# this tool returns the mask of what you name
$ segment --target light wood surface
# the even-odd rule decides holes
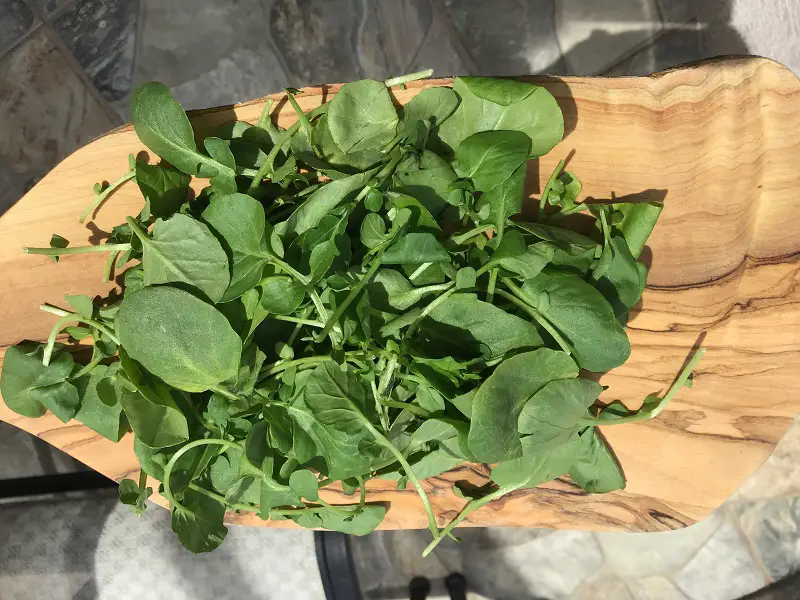
[[[531,192],[536,193],[558,160],[573,152],[568,167],[583,181],[585,198],[665,198],[666,207],[645,256],[653,266],[640,310],[628,324],[633,350],[630,360],[601,380],[611,387],[605,395],[635,405],[647,394],[665,389],[699,338],[708,351],[697,370],[694,388],[682,391],[658,420],[604,429],[629,481],[627,491],[588,497],[566,479],[513,495],[472,514],[467,524],[648,531],[672,529],[696,522],[721,504],[768,456],[800,409],[800,221],[795,214],[800,181],[800,83],[786,67],[761,58],[727,58],[684,67],[646,78],[530,78],[553,91],[566,114],[567,137],[551,154],[529,168]],[[104,256],[68,256],[56,264],[44,257],[22,255],[23,245],[46,246],[55,231],[77,244],[98,241],[128,214],[137,214],[143,200],[132,183],[112,195],[88,229],[77,222],[78,214],[91,202],[93,183],[104,178],[113,181],[127,169],[127,154],[144,150],[129,125],[102,137],[64,160],[0,219],[0,347],[5,348],[23,339],[44,340],[54,321],[36,308],[42,301],[60,303],[65,293],[108,293],[100,277]],[[116,481],[139,472],[130,436],[114,445],[74,421],[65,425],[51,415],[35,420],[17,416],[0,403],[0,418],[36,435]],[[391,502],[383,528],[423,528],[426,522],[414,489],[395,491],[389,483],[372,482],[370,500]],[[455,515],[464,502],[449,491],[453,480],[485,476],[485,466],[467,465],[426,483],[441,524]],[[191,118],[201,137],[231,118],[254,122],[263,107],[261,101],[197,112]],[[336,85],[306,89],[298,101],[307,110],[337,91]],[[421,83],[394,94],[402,104],[425,87],[448,82],[441,80]],[[279,124],[286,125],[295,119],[292,110],[281,101]],[[230,515],[230,522],[263,525],[256,516]],[[333,501],[352,501],[333,490],[324,496]]]

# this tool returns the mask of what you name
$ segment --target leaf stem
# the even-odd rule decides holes
[[[284,315],[271,314],[269,318],[276,320],[290,322],[302,325],[307,325],[313,327],[321,328],[324,327],[324,323],[320,321],[316,320],[295,317]]]
[[[261,378],[278,373],[290,368],[295,367],[318,364],[333,359],[328,355],[317,355],[286,361],[279,361],[266,365],[261,369],[260,374]],[[364,351],[348,351],[343,354],[347,357],[360,357],[366,354]]]
[[[65,323],[73,321],[89,325],[104,334],[116,344],[120,344],[119,340],[113,332],[106,326],[100,322],[94,319],[85,317],[76,313],[64,310],[48,304],[40,305],[40,310],[62,317],[55,324],[52,329],[45,348],[43,356],[43,365],[48,366],[55,342],[56,337]]]
[[[421,322],[426,316],[450,297],[454,293],[458,290],[455,287],[455,282],[450,282],[450,288],[425,307],[417,318],[412,322],[407,331],[405,337],[411,337]]]
[[[426,262],[421,264],[408,278],[412,281],[426,271],[434,263],[430,262]]]
[[[550,176],[546,184],[541,196],[539,204],[540,215],[542,214],[546,205],[547,201],[547,197],[560,172],[564,166],[564,160],[560,160],[555,169]]]
[[[263,129],[269,132],[273,131],[276,128],[272,122],[270,115],[273,103],[273,99],[269,96],[265,101],[261,114],[257,123],[256,127]]]
[[[259,512],[260,508],[246,504],[234,503],[229,503],[224,496],[206,489],[194,483],[189,483],[188,487],[193,490],[226,506],[235,510],[251,512]]]
[[[472,512],[501,497],[506,494],[515,490],[519,486],[511,486],[507,487],[502,487],[495,491],[479,499],[470,500],[453,520],[439,532],[424,550],[421,557],[426,557],[433,551],[443,538],[449,535],[455,527],[459,524]]]
[[[428,419],[433,417],[433,413],[430,412],[421,407],[414,405],[410,403],[380,398],[380,403],[387,407],[405,410],[424,419]]]
[[[486,295],[486,303],[492,303],[494,298],[495,289],[498,276],[498,272],[496,268],[491,268],[490,275]]]
[[[208,439],[201,439],[190,442],[181,447],[171,458],[164,469],[164,478],[163,482],[164,491],[163,495],[167,499],[171,506],[183,508],[173,495],[170,488],[170,477],[175,465],[180,457],[193,448],[205,445],[219,445],[229,449],[234,449],[245,452],[241,445],[235,442],[228,440],[213,438]],[[223,504],[227,504],[223,499]]]
[[[96,197],[89,207],[82,213],[79,219],[79,223],[84,223],[87,217],[114,191],[126,182],[134,178],[135,176],[135,168],[130,170],[130,171],[96,195]]]
[[[455,243],[461,245],[470,239],[482,233],[495,229],[496,226],[492,224],[485,224],[467,231],[467,232],[457,235],[452,236],[450,239]]]
[[[550,334],[562,350],[570,356],[573,350],[560,334],[546,319],[540,312],[526,302],[514,295],[508,293],[503,290],[496,290],[497,294],[510,301],[516,305],[530,316]],[[500,279],[504,284],[508,285],[504,277]]]
[[[329,317],[322,330],[316,337],[317,342],[322,341],[328,334],[344,313],[347,308],[355,299],[376,273],[381,263],[381,255],[378,255],[373,261],[368,271],[348,293],[346,297],[336,309],[334,313]]]
[[[433,69],[427,69],[425,70],[387,79],[383,82],[387,88],[430,77],[434,73]]]
[[[23,248],[24,254],[29,254],[51,256],[58,256],[72,254],[78,254],[98,252],[118,252],[128,250],[131,246],[125,242],[120,244],[105,244],[93,246],[70,247],[64,248],[43,248],[27,247]]]

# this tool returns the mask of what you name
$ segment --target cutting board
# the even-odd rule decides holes
[[[664,391],[698,343],[708,348],[691,389],[684,389],[659,418],[647,422],[603,429],[627,477],[627,490],[604,495],[586,495],[565,477],[534,490],[517,492],[470,515],[466,524],[646,531],[675,529],[691,524],[718,507],[768,457],[800,408],[800,220],[795,215],[800,184],[800,82],[787,68],[766,59],[728,57],[690,65],[643,78],[525,78],[545,86],[557,97],[566,118],[566,138],[547,156],[529,166],[529,190],[535,196],[559,159],[569,156],[568,168],[583,181],[584,198],[631,200],[665,199],[665,209],[643,257],[652,267],[648,288],[627,327],[633,348],[629,362],[602,377],[606,400],[618,398],[636,407],[648,393]],[[3,350],[23,339],[45,340],[54,319],[38,310],[40,302],[62,303],[64,293],[109,293],[101,278],[104,256],[75,255],[55,263],[44,257],[22,255],[22,246],[47,246],[54,231],[76,244],[97,243],[127,214],[138,214],[143,200],[132,182],[111,196],[88,227],[78,224],[78,216],[92,200],[92,185],[104,178],[113,181],[127,170],[127,155],[145,150],[129,125],[97,139],[68,157],[0,218],[0,346]],[[116,481],[139,474],[130,435],[115,445],[74,421],[64,425],[52,415],[30,420],[12,413],[0,401],[0,418],[37,436]],[[397,491],[391,483],[372,481],[369,500],[391,503],[383,528],[424,528],[427,522],[414,489]],[[485,465],[466,465],[425,483],[440,525],[451,519],[465,502],[450,491],[453,480],[479,480],[489,472]],[[256,122],[265,99],[195,112],[190,117],[200,137],[232,119]],[[337,93],[338,84],[306,88],[297,100],[306,111]],[[402,104],[426,87],[449,84],[450,80],[428,80],[393,92]],[[277,121],[285,127],[296,119],[283,95],[276,95]],[[254,515],[228,515],[231,523],[285,527],[290,522],[264,523]],[[323,496],[334,503],[353,500],[332,489]]]

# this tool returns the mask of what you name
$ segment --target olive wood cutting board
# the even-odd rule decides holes
[[[800,82],[788,69],[774,62],[756,57],[727,57],[690,65],[647,77],[613,78],[525,78],[545,86],[557,97],[566,118],[566,137],[549,155],[529,165],[529,191],[536,196],[559,159],[569,156],[568,166],[583,182],[583,199],[665,200],[665,209],[643,256],[652,266],[648,287],[627,328],[633,348],[629,362],[601,378],[610,388],[601,399],[619,398],[635,408],[647,394],[665,390],[697,344],[707,347],[692,389],[684,389],[659,417],[651,421],[603,429],[626,475],[627,490],[603,495],[587,495],[565,477],[533,490],[518,491],[470,515],[465,524],[646,531],[674,529],[696,522],[724,502],[769,455],[800,409],[800,219],[795,215],[800,187]],[[22,246],[46,246],[55,231],[77,245],[101,242],[111,227],[140,210],[143,201],[135,184],[129,182],[108,198],[88,227],[78,223],[78,215],[91,203],[93,184],[106,178],[112,181],[127,170],[127,155],[145,150],[129,124],[91,142],[64,160],[0,218],[0,353],[22,339],[45,340],[54,320],[37,309],[41,302],[62,303],[64,293],[107,294],[113,286],[102,283],[103,254],[66,256],[57,264],[43,256],[23,256]],[[74,421],[64,424],[51,414],[32,420],[11,412],[0,401],[0,419],[36,435],[112,479],[136,478],[139,469],[129,435],[116,445]],[[369,500],[391,503],[381,528],[425,528],[426,518],[414,489],[396,491],[392,482],[370,481]],[[425,483],[440,525],[451,519],[465,502],[450,491],[453,480],[479,480],[489,472],[485,465],[465,465]],[[242,104],[199,111],[189,114],[200,137],[232,119],[257,121],[264,98]],[[297,100],[305,111],[336,94],[337,84],[306,88]],[[451,80],[426,80],[393,92],[402,104],[426,87],[449,84]],[[284,95],[275,95],[277,122],[285,127],[296,119]],[[263,522],[254,515],[228,514],[230,523],[290,527],[290,521]],[[328,501],[345,503],[353,500],[334,488],[322,494]]]

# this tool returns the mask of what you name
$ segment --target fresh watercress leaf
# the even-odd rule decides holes
[[[111,367],[99,364],[89,374],[84,393],[81,399],[80,407],[74,418],[106,438],[117,443],[128,430],[128,423],[119,400],[120,392],[115,379],[118,363]]]
[[[552,449],[545,451],[541,451],[531,435],[522,439],[522,455],[518,458],[502,462],[493,468],[491,472],[491,480],[503,488],[511,489],[532,488],[566,474],[582,449],[581,442],[575,433],[568,441]]]
[[[408,264],[415,265],[430,262],[447,261],[450,257],[448,253],[431,233],[409,233],[399,237],[395,242],[391,244],[383,254],[381,260],[383,264]]]
[[[525,403],[518,420],[518,430],[520,434],[529,435],[533,438],[531,442],[540,445],[544,448],[566,442],[577,432],[581,418],[586,416],[587,410],[595,401],[602,389],[598,383],[581,377],[573,379],[560,379],[549,382],[537,392]]]
[[[158,218],[169,217],[178,211],[188,198],[189,183],[191,178],[177,169],[165,164],[156,164],[152,165],[137,160],[135,180],[145,200],[147,208],[152,216]]]
[[[438,216],[447,205],[447,198],[450,192],[449,185],[457,179],[457,175],[449,164],[436,153],[426,150],[417,158],[411,154],[401,161],[393,175],[394,191],[416,198],[432,215]]]
[[[625,488],[625,478],[616,459],[594,427],[589,427],[580,434],[581,449],[575,457],[569,469],[570,478],[588,493],[606,493]]]
[[[319,496],[317,479],[311,471],[305,469],[301,469],[293,472],[289,478],[289,487],[300,497],[313,502],[318,500]]]
[[[612,219],[612,225],[614,230],[622,234],[626,241],[634,260],[640,256],[646,242],[655,227],[656,222],[664,207],[662,202],[642,202],[640,203],[621,203],[612,205],[613,213],[619,213],[621,217]]]
[[[227,534],[227,529],[223,523],[225,508],[222,504],[202,494],[191,489],[186,489],[180,504],[171,506],[172,516],[172,529],[177,535],[181,543],[193,553],[209,552],[217,548],[223,541]]]
[[[119,489],[120,503],[132,506],[135,516],[141,516],[146,510],[145,500],[152,495],[153,491],[149,486],[143,489],[132,480],[128,479],[124,479],[120,482]]]
[[[363,80],[345,84],[334,97],[330,104],[327,115],[327,124],[334,142],[343,151],[348,153],[369,150],[381,150],[394,139],[398,122],[398,116],[386,87],[382,82],[370,80]]]
[[[482,462],[494,463],[519,457],[522,453],[518,432],[518,423],[521,412],[529,399],[551,381],[577,377],[578,369],[574,361],[563,352],[543,348],[514,356],[503,361],[478,389],[473,399],[469,435],[469,450]]]
[[[519,166],[527,162],[530,151],[530,139],[526,134],[519,131],[485,131],[474,134],[463,141],[456,152],[455,160],[456,172],[461,177],[470,178],[473,182],[476,190],[484,192],[503,184]],[[520,209],[507,214],[516,214]],[[504,218],[501,224],[506,223]]]
[[[117,318],[117,329],[121,344],[132,358],[169,385],[190,392],[199,392],[214,388],[221,382],[236,377],[243,343],[223,315],[213,307],[183,290],[163,286],[146,288],[124,299]]]

